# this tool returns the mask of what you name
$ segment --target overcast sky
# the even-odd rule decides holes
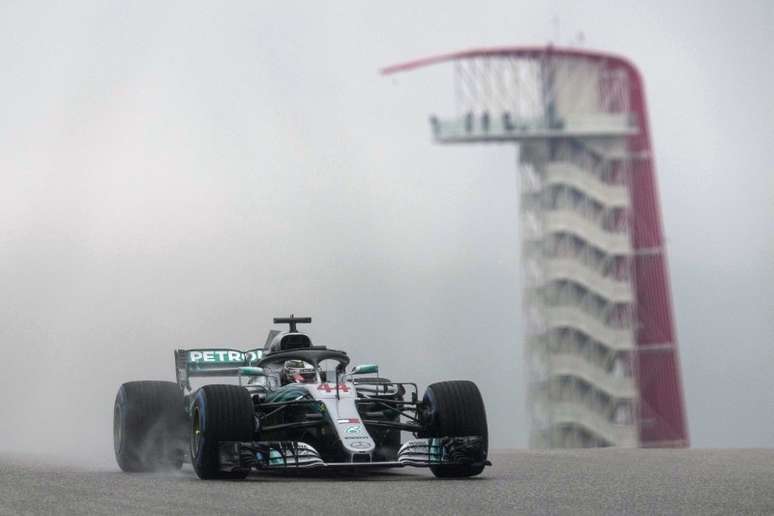
[[[172,350],[179,347],[230,346],[243,349],[262,344],[274,315],[312,315],[311,335],[317,343],[349,350],[355,362],[377,362],[389,378],[428,382],[469,377],[484,391],[495,447],[524,447],[527,439],[523,358],[515,150],[508,146],[433,146],[426,116],[449,111],[452,104],[451,67],[445,66],[386,79],[376,72],[382,66],[435,53],[484,46],[575,42],[582,31],[585,47],[626,55],[637,64],[645,77],[661,196],[691,438],[696,447],[774,446],[774,181],[774,118],[772,44],[774,2],[468,2],[297,2],[50,2],[3,2],[0,6],[0,300],[0,448],[42,449],[110,461],[112,403],[118,384],[131,379],[173,379]]]

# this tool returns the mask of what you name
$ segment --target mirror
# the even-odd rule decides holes
[[[251,376],[249,377],[265,376],[264,368],[259,367],[246,366],[238,368],[238,374],[242,376]]]
[[[361,364],[363,365],[358,365],[354,367],[351,374],[355,375],[362,374],[378,373],[378,365],[374,364]]]

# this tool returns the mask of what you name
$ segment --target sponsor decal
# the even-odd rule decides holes
[[[344,424],[358,424],[361,422],[360,419],[356,418],[345,418],[341,419],[337,419],[337,423]]]
[[[353,448],[361,449],[370,448],[371,444],[367,442],[361,441],[357,441],[349,445]]]
[[[367,439],[371,439],[370,438],[369,436],[351,436],[347,435],[343,437],[346,440]]]
[[[346,433],[351,434],[356,434],[361,432],[361,425],[354,425],[356,426],[351,426],[346,428]]]
[[[254,362],[261,358],[263,352],[259,350],[244,352],[233,350],[201,350],[197,351],[190,351],[188,355],[188,360],[190,363],[203,364],[224,364],[235,363]]]
[[[321,390],[327,393],[335,392],[336,388],[335,384],[322,383],[318,385],[317,390]],[[349,392],[350,388],[345,384],[339,384],[339,392]]]

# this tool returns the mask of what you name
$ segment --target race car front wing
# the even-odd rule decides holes
[[[229,471],[250,469],[267,470],[282,470],[328,468],[383,468],[411,466],[416,467],[423,467],[458,464],[463,465],[492,465],[486,458],[486,445],[480,436],[446,437],[410,440],[400,447],[395,461],[372,461],[370,454],[353,454],[348,462],[325,462],[318,451],[308,443],[292,441],[220,442],[220,462],[222,470]]]

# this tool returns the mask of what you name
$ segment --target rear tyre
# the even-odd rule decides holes
[[[137,381],[125,383],[120,387],[115,399],[113,428],[115,457],[120,469],[126,472],[148,472],[169,469],[179,469],[182,465],[187,427],[183,393],[175,383],[162,381]]]
[[[475,436],[481,438],[482,448],[475,454],[479,457],[466,457],[467,460],[473,459],[470,464],[442,464],[429,467],[436,477],[446,478],[467,477],[478,475],[483,471],[488,449],[488,431],[484,404],[479,389],[472,381],[447,381],[432,384],[426,390],[423,401],[426,410],[424,420],[427,430],[425,434],[429,437],[466,437]]]
[[[222,471],[219,456],[219,443],[226,441],[244,442],[253,440],[255,425],[255,415],[254,406],[249,392],[243,387],[232,385],[209,385],[201,388],[197,393],[191,411],[191,428],[190,449],[192,466],[200,479],[244,479],[248,473],[248,469],[241,469],[230,471]]]

